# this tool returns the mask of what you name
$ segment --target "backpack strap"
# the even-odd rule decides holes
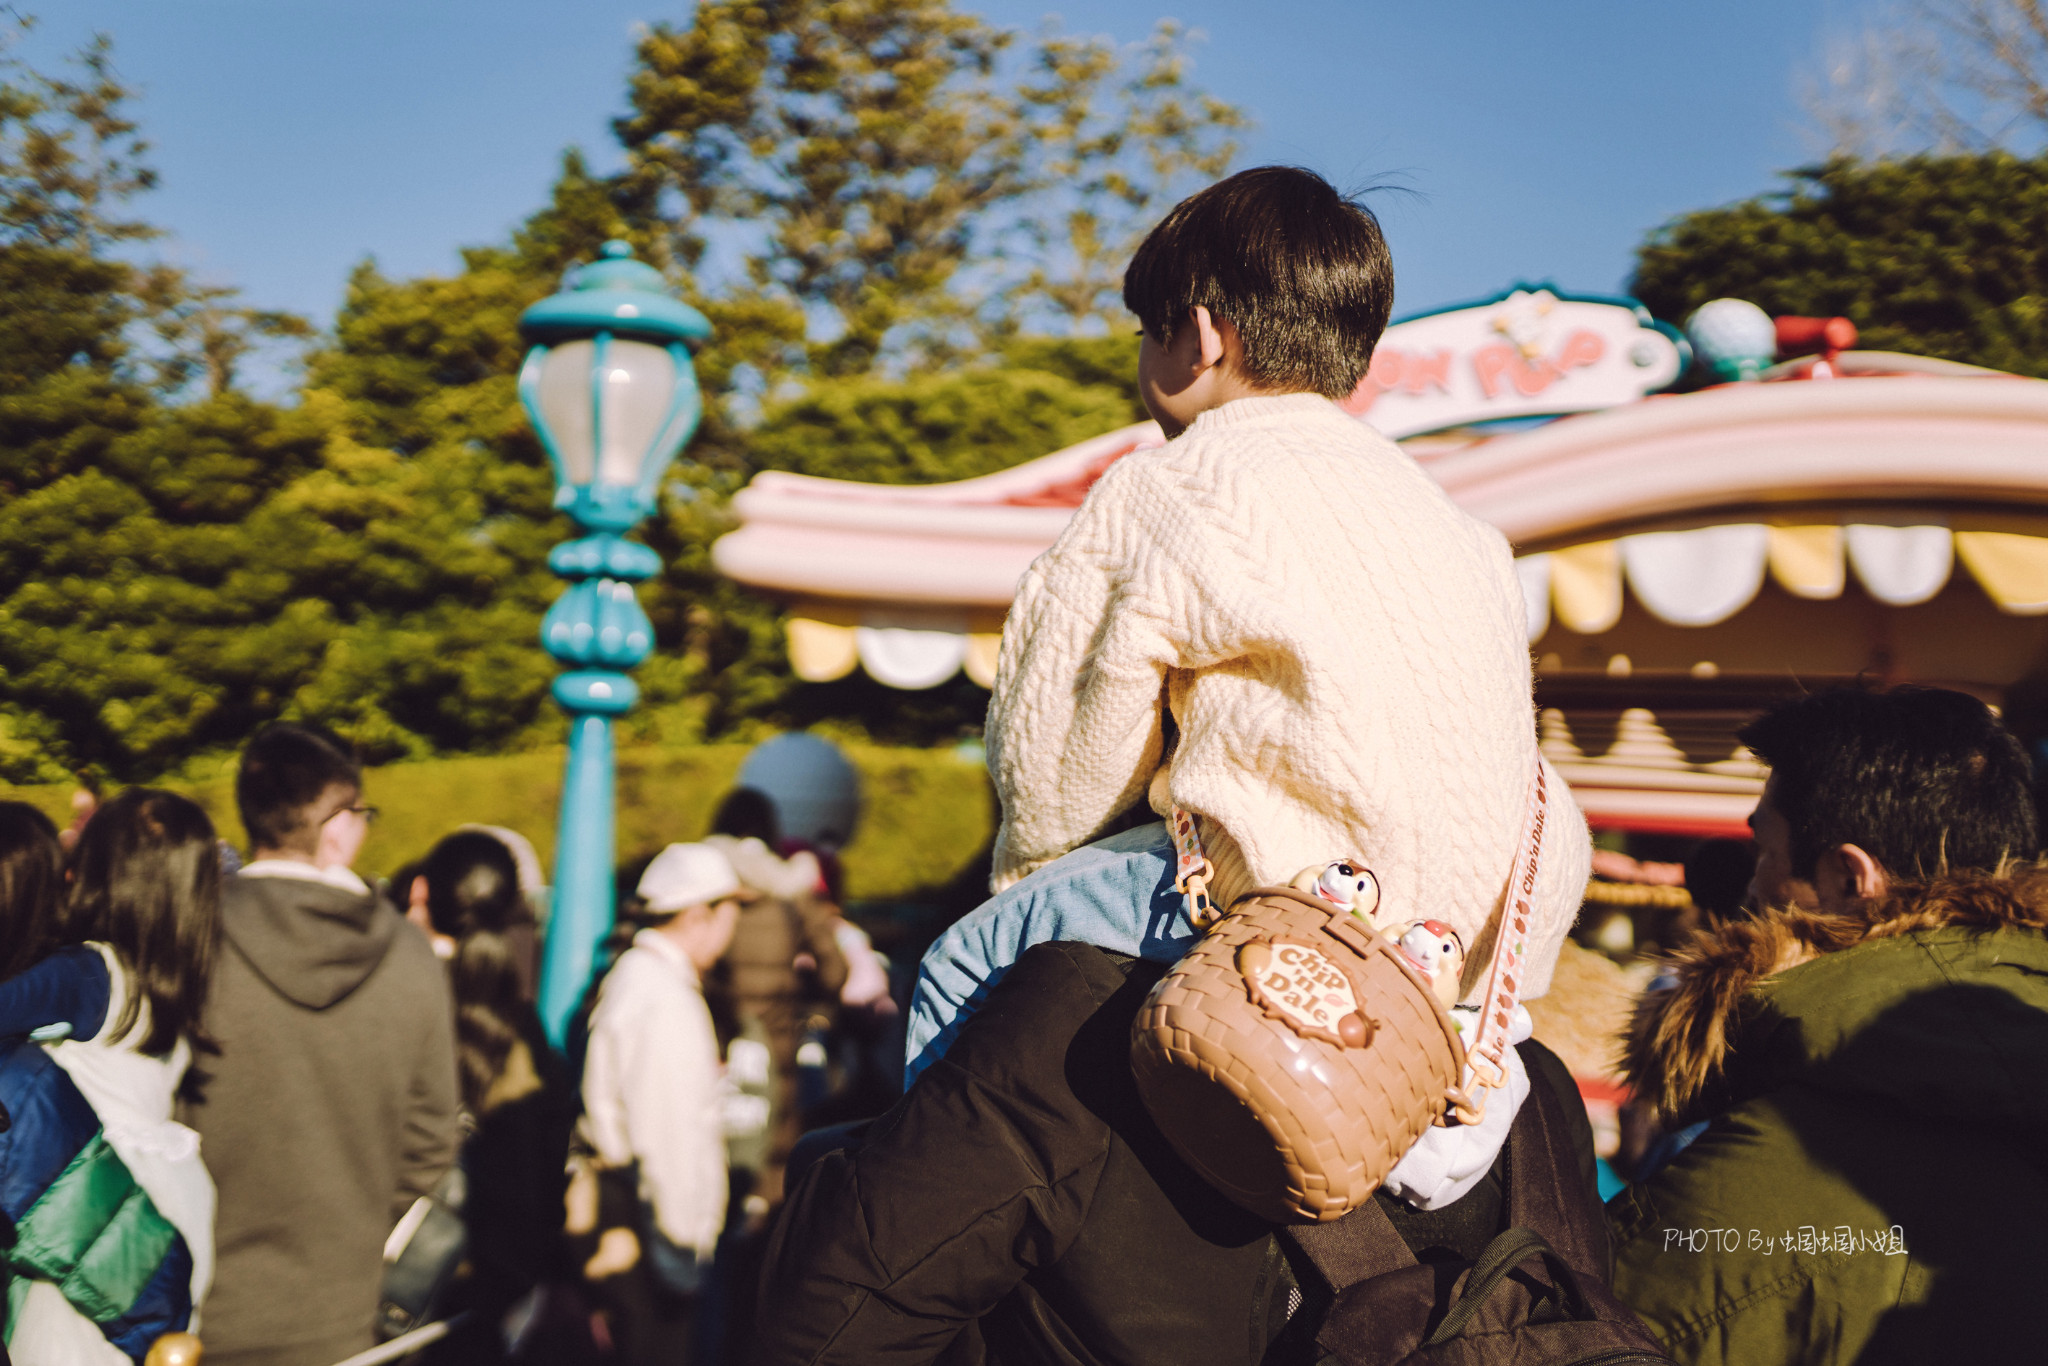
[[[1577,1322],[1593,1322],[1599,1319],[1579,1278],[1580,1273],[1537,1232],[1525,1227],[1511,1227],[1496,1238],[1472,1266],[1455,1301],[1435,1331],[1422,1345],[1429,1349],[1455,1340],[1509,1273],[1531,1257],[1541,1256],[1549,1266],[1562,1308]]]
[[[1369,1198],[1345,1216],[1326,1223],[1281,1225],[1275,1233],[1304,1257],[1334,1294],[1353,1284],[1420,1264],[1377,1201]]]
[[[1507,1142],[1507,1224],[1535,1231],[1574,1267],[1587,1274],[1604,1275],[1608,1260],[1608,1241],[1604,1221],[1596,1220],[1591,1194],[1585,1188],[1576,1153],[1571,1146],[1561,1100],[1542,1074],[1532,1069],[1530,1094],[1517,1114]]]

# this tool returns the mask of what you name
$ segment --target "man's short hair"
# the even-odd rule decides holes
[[[1792,872],[1810,880],[1822,852],[1846,843],[1860,847],[1893,876],[1922,880],[1945,872],[1992,871],[2009,859],[2032,859],[2038,850],[2037,818],[2030,791],[2030,766],[2023,749],[1986,704],[1964,693],[1928,687],[1900,687],[1884,692],[1849,687],[1829,690],[1783,703],[1745,725],[1738,736],[1771,769],[1773,804],[1789,828]]]
[[[280,721],[261,728],[244,749],[236,787],[237,803],[253,849],[276,849],[310,853],[317,841],[319,812],[314,809],[324,793],[336,785],[361,790],[361,770],[345,743],[325,729]]]
[[[1140,245],[1124,277],[1123,299],[1155,342],[1168,345],[1197,305],[1234,324],[1243,343],[1245,377],[1261,389],[1314,392],[1333,399],[1348,398],[1366,372],[1391,310],[1394,287],[1391,257],[1374,214],[1311,171],[1271,165],[1241,172],[1193,195],[1174,208]]]

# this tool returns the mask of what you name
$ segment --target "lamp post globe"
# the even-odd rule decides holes
[[[606,242],[599,259],[572,271],[562,291],[531,306],[519,321],[529,348],[518,379],[521,402],[553,466],[557,484],[555,503],[587,533],[552,550],[549,567],[570,585],[544,617],[541,644],[566,669],[551,690],[571,719],[551,911],[541,967],[539,1010],[550,1039],[560,1046],[614,917],[614,759],[612,720],[636,703],[639,690],[626,673],[651,653],[654,633],[632,586],[661,571],[654,551],[621,535],[654,511],[662,478],[703,413],[691,355],[711,336],[704,315],[671,295],[660,272],[634,258],[628,243]]]

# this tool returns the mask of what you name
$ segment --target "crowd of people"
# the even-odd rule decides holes
[[[741,1285],[730,1271],[760,1239],[796,1132],[798,1054],[837,1013],[888,1014],[886,967],[830,899],[830,851],[779,850],[771,805],[746,788],[731,794],[708,841],[667,847],[647,866],[623,911],[617,956],[591,988],[585,1036],[570,1056],[548,1042],[535,1010],[538,862],[516,833],[484,827],[458,828],[388,880],[373,884],[353,869],[373,815],[349,748],[318,728],[278,723],[257,734],[242,756],[235,791],[249,849],[230,848],[198,805],[171,792],[132,787],[88,813],[68,841],[36,807],[0,802],[0,910],[7,918],[0,993],[1,1204],[13,1227],[5,1349],[22,1366],[133,1362],[180,1331],[196,1334],[212,1366],[330,1366],[426,1325],[420,1360],[441,1363],[719,1360],[733,1315],[699,1309]]]
[[[0,1204],[11,1223],[6,1346],[26,1366],[132,1361],[189,1329],[212,1366],[331,1366],[408,1333],[428,1363],[1165,1363],[1924,1362],[1945,1353],[2031,1354],[2031,1219],[2048,1208],[2039,1144],[2048,1076],[2048,874],[2030,759],[1983,700],[1937,687],[1843,687],[1791,698],[1751,720],[1741,738],[1769,772],[1745,850],[1700,850],[1698,918],[1616,1034],[1631,1115],[1625,1189],[1605,1203],[1583,1091],[1523,1000],[1569,1026],[1568,937],[1592,864],[1586,821],[1536,748],[1521,593],[1505,540],[1455,507],[1395,446],[1341,412],[1389,315],[1392,264],[1372,215],[1306,171],[1261,167],[1191,197],[1144,242],[1125,280],[1143,329],[1139,390],[1171,441],[1117,463],[1022,583],[1005,632],[986,741],[1001,812],[991,900],[941,934],[905,996],[840,905],[834,855],[783,840],[771,800],[735,790],[702,840],[668,845],[641,869],[566,1050],[553,1046],[534,1011],[538,861],[509,831],[461,827],[380,887],[353,870],[373,813],[347,747],[314,727],[272,724],[243,753],[237,785],[247,861],[185,797],[130,788],[64,836],[32,807],[0,802]],[[808,1087],[833,1021],[864,1051],[901,1024],[902,1088],[861,1068],[837,1104]],[[1238,906],[1280,907],[1306,929],[1242,943],[1206,997],[1187,968]],[[1307,1135],[1349,1124],[1402,1134],[1356,1199]],[[1401,1050],[1438,1080],[1355,1095],[1339,1084]],[[1211,1025],[1272,1051],[1190,1062]]]

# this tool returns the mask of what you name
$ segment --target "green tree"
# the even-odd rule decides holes
[[[150,661],[124,653],[122,632],[111,623],[138,594],[138,581],[198,538],[173,535],[144,489],[129,482],[142,436],[165,421],[153,394],[137,380],[127,332],[141,314],[132,268],[109,253],[153,234],[145,224],[120,216],[126,198],[154,183],[136,127],[123,110],[129,94],[112,73],[109,43],[101,37],[79,55],[76,76],[54,77],[29,69],[9,46],[0,52],[0,495],[0,758],[0,775],[50,777],[78,764],[118,760],[160,728],[156,718],[136,718]],[[172,677],[162,692],[166,708],[191,711],[194,698]],[[205,502],[197,487],[169,497],[168,507]]]
[[[1026,92],[999,66],[1010,37],[929,0],[870,4],[699,5],[688,29],[655,28],[640,44],[631,115],[618,126],[633,163],[621,177],[597,178],[571,153],[550,204],[504,246],[468,251],[458,277],[401,282],[362,269],[329,346],[314,354],[308,384],[341,400],[350,441],[400,450],[409,461],[492,462],[545,475],[513,399],[517,314],[608,237],[628,237],[646,258],[669,265],[718,330],[697,365],[709,399],[706,418],[645,535],[664,557],[665,575],[642,591],[660,647],[639,676],[649,704],[629,723],[641,733],[683,738],[806,719],[816,706],[843,706],[874,733],[950,734],[961,710],[850,686],[809,690],[789,674],[778,610],[724,580],[710,568],[710,543],[734,525],[727,502],[757,468],[793,468],[848,478],[945,479],[1001,468],[1143,416],[1132,386],[1136,344],[1128,337],[1022,337],[976,310],[1023,310],[1022,273],[976,283],[960,273],[977,243],[1035,244],[1018,236],[1052,169],[1129,164],[1115,191],[1142,205],[1153,167],[1185,164],[1166,144],[1187,137],[1189,119],[1160,107],[1188,93],[1184,67],[1156,40],[1123,96],[1102,93],[1121,59],[1101,45],[1086,88],[1052,74]],[[550,668],[534,646],[535,670],[496,731],[469,730],[465,746],[519,744],[554,725],[542,701]],[[497,579],[532,584],[524,609],[535,627],[554,586],[541,569],[545,546],[569,530],[541,513],[534,538]],[[739,244],[742,268],[726,277],[696,278],[711,239]],[[1116,99],[1150,101],[1136,133],[1102,141]],[[1052,152],[1084,133],[1098,143],[1055,164]],[[899,378],[877,372],[893,347],[912,373]],[[1087,116],[1052,126],[1061,99]],[[525,648],[535,632],[506,624],[503,635]]]
[[[236,740],[298,682],[306,613],[294,579],[273,572],[246,530],[266,502],[317,466],[326,437],[315,411],[279,411],[222,387],[196,403],[167,403],[179,351],[136,346],[167,304],[186,306],[178,278],[131,264],[117,253],[155,235],[146,224],[124,215],[126,202],[155,181],[103,37],[76,59],[76,76],[50,77],[0,56],[0,495],[0,777],[50,777],[84,768],[124,777],[148,776],[195,749]]]
[[[1111,387],[1080,384],[1045,370],[990,366],[900,380],[864,377],[818,384],[769,415],[750,441],[750,452],[761,467],[875,483],[930,483],[969,478],[998,471],[1123,425],[1130,417],[1125,395]]]
[[[1040,188],[1021,220],[1026,268],[1005,290],[1003,322],[1018,329],[1035,325],[1065,334],[1119,328],[1129,318],[1121,302],[1122,272],[1143,236],[1177,199],[1222,175],[1239,150],[1235,135],[1250,126],[1243,111],[1191,85],[1187,35],[1177,23],[1163,20],[1130,61],[1108,40],[1046,33],[1034,55],[1034,78],[1023,87],[1026,100],[1040,114]]]
[[[1700,304],[1718,297],[1744,297],[1774,314],[1850,317],[1858,326],[1864,348],[1907,351],[2048,378],[2048,160],[1995,153],[1959,156],[1926,155],[1872,163],[1840,158],[1790,174],[1785,192],[1684,215],[1655,232],[1639,250],[1631,291],[1662,318],[1678,322]]]
[[[1192,87],[1182,31],[1167,23],[1134,55],[1103,41],[1045,33],[1027,57],[1016,52],[1016,35],[955,11],[943,0],[706,0],[686,27],[656,26],[640,41],[630,114],[615,125],[633,163],[629,176],[677,213],[669,248],[684,267],[697,268],[714,237],[740,250],[739,279],[704,284],[715,300],[746,313],[731,338],[770,395],[783,375],[822,379],[867,373],[894,355],[907,366],[949,362],[1032,323],[1064,331],[1103,318],[1132,240],[1191,181],[1215,177],[1232,158],[1243,112]]]
[[[1080,204],[1156,204],[1164,166],[1188,169],[1185,119],[1159,110],[1190,94],[1155,42],[1145,77],[1121,78],[1118,53],[1071,44],[1026,85],[1006,35],[935,0],[711,4],[683,30],[656,29],[641,46],[623,175],[596,176],[571,152],[547,204],[503,243],[469,250],[452,276],[394,280],[366,261],[309,358],[298,404],[282,409],[236,391],[237,371],[253,348],[304,340],[306,325],[135,255],[154,231],[125,207],[155,180],[103,38],[60,80],[0,58],[0,778],[25,779],[91,769],[122,780],[154,777],[279,715],[329,723],[377,757],[514,749],[559,738],[537,623],[560,586],[544,568],[547,549],[574,531],[551,507],[551,476],[516,400],[517,316],[613,236],[665,267],[719,329],[697,364],[710,401],[705,422],[645,533],[668,567],[643,594],[660,641],[628,733],[682,740],[839,715],[893,740],[948,735],[977,716],[983,696],[969,684],[910,697],[859,679],[812,689],[790,677],[778,609],[714,574],[709,546],[733,525],[728,500],[759,467],[885,479],[957,478],[1014,463],[1135,418],[1130,337],[1023,336],[1028,318],[1067,331],[1095,324],[1050,295],[1058,271],[1031,272]],[[737,271],[711,271],[710,245],[737,246]],[[1119,99],[1152,103],[1113,137]]]
[[[826,312],[826,332],[796,354],[765,352],[755,361],[774,373],[802,359],[820,375],[860,374],[875,364],[892,333],[909,326],[932,338],[960,317],[959,301],[946,293],[984,215],[1028,191],[1030,134],[1022,101],[998,79],[998,63],[1012,36],[939,0],[710,0],[697,6],[688,27],[656,25],[640,40],[631,89],[632,113],[616,124],[636,174],[682,210],[672,241],[680,262],[693,268],[702,261],[708,234],[722,224],[741,225],[752,238],[743,277],[729,293],[733,301],[798,316],[810,308]]]

